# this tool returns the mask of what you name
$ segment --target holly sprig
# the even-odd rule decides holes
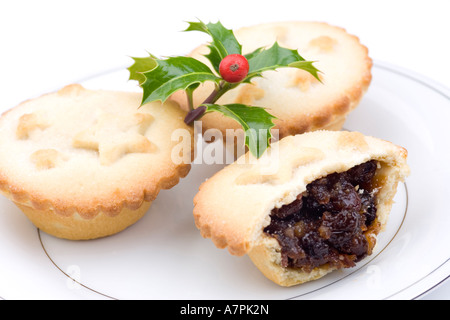
[[[313,61],[307,61],[295,50],[280,47],[276,41],[270,48],[259,48],[242,56],[242,46],[237,40],[232,30],[227,29],[219,22],[206,24],[201,21],[196,22],[188,22],[189,26],[185,31],[199,31],[208,34],[213,40],[207,45],[210,50],[206,57],[213,68],[192,57],[180,56],[159,59],[151,54],[147,57],[133,57],[134,63],[128,69],[130,73],[129,79],[138,81],[139,85],[143,90],[143,96],[141,105],[155,101],[165,102],[172,94],[179,90],[185,90],[190,110],[185,119],[186,124],[191,124],[206,114],[212,112],[218,112],[237,121],[245,131],[245,142],[251,153],[258,158],[262,155],[270,144],[274,116],[261,107],[241,104],[226,104],[222,105],[216,103],[225,93],[237,87],[242,83],[252,83],[251,80],[256,77],[261,77],[264,71],[287,67],[302,69],[308,72],[320,81],[318,69],[314,67]],[[232,55],[240,55],[248,61],[248,74],[238,82],[228,82],[220,71],[220,65],[223,60]],[[215,83],[213,91],[204,102],[197,106],[193,105],[193,94],[200,84],[209,81]]]

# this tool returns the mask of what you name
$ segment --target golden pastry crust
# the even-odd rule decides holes
[[[174,130],[182,128],[193,137],[193,129],[184,124],[185,113],[173,101],[163,105],[158,102],[147,104],[139,108],[141,97],[140,93],[88,90],[76,84],[25,102],[3,114],[0,120],[0,192],[16,203],[39,228],[59,237],[74,239],[89,239],[116,233],[138,220],[146,211],[161,189],[169,189],[178,183],[179,179],[186,176],[190,169],[189,161],[178,163],[172,162],[172,148],[181,142],[172,140],[171,136]],[[192,141],[186,141],[185,151],[193,154]]]
[[[299,50],[304,59],[316,61],[315,66],[322,71],[320,75],[323,85],[305,71],[292,68],[282,68],[275,71],[263,72],[264,78],[255,78],[251,84],[243,84],[227,93],[218,100],[218,104],[243,103],[264,107],[277,118],[274,122],[280,138],[318,129],[340,130],[349,112],[356,108],[371,82],[372,61],[368,54],[368,50],[356,36],[349,34],[342,28],[319,22],[292,22],[268,23],[240,29],[235,32],[236,37],[243,46],[243,52],[248,53],[261,46],[270,46],[277,40],[281,46]],[[216,128],[222,131],[224,138],[226,129],[240,129],[235,121],[215,112],[202,117],[203,129]],[[194,92],[194,104],[199,105],[213,90],[213,83],[204,83]],[[190,55],[208,64],[208,61],[202,56],[210,50],[204,45],[193,51]],[[185,92],[179,91],[172,96],[183,108],[187,108]]]
[[[247,254],[264,274],[270,279],[283,286],[289,286],[318,278],[331,271],[327,266],[314,269],[311,273],[281,267],[280,244],[262,231],[270,224],[270,215],[272,210],[294,201],[298,195],[305,191],[309,183],[333,173],[346,171],[362,163],[376,159],[381,165],[376,174],[379,189],[377,195],[377,220],[382,230],[386,224],[398,183],[409,174],[409,168],[406,162],[407,151],[403,148],[386,141],[363,135],[357,132],[319,130],[299,135],[286,137],[273,145],[265,155],[257,160],[248,153],[216,174],[201,185],[199,191],[194,200],[194,215],[197,226],[204,237],[209,238],[220,248],[227,248],[231,254],[240,256]]]

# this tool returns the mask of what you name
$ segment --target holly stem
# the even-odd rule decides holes
[[[216,84],[215,88],[211,94],[206,98],[202,104],[207,104],[214,103],[219,98],[216,98],[220,91],[222,86],[221,84],[217,85]]]
[[[203,105],[189,111],[184,120],[185,123],[189,125],[202,116],[203,116],[206,111],[207,107]]]
[[[239,83],[230,83],[225,81],[221,81],[215,88],[211,94],[204,100],[204,102],[194,109],[193,106],[192,91],[188,92],[188,101],[190,110],[186,116],[184,122],[188,125],[201,118],[205,113],[207,109],[205,105],[214,103],[229,90],[233,89],[239,85]]]

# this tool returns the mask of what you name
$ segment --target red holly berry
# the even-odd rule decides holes
[[[249,65],[247,59],[243,55],[237,54],[232,54],[225,57],[221,62],[219,68],[220,74],[225,81],[232,83],[236,83],[241,81],[245,79],[248,73],[249,69]]]

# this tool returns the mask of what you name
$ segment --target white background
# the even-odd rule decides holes
[[[429,0],[425,1],[409,0],[308,0],[278,1],[257,0],[197,1],[193,0],[175,1],[141,1],[135,0],[121,1],[110,0],[46,1],[0,1],[0,111],[6,110],[25,100],[56,89],[89,76],[120,67],[127,67],[131,62],[129,56],[143,56],[148,51],[158,56],[184,54],[206,39],[202,34],[179,32],[188,26],[184,21],[193,21],[198,18],[206,22],[220,20],[227,28],[235,28],[256,23],[281,20],[305,20],[322,21],[343,27],[360,38],[361,42],[366,45],[372,58],[376,61],[387,62],[413,71],[450,88],[450,0]],[[427,295],[426,299],[450,299],[450,280],[446,283]]]

